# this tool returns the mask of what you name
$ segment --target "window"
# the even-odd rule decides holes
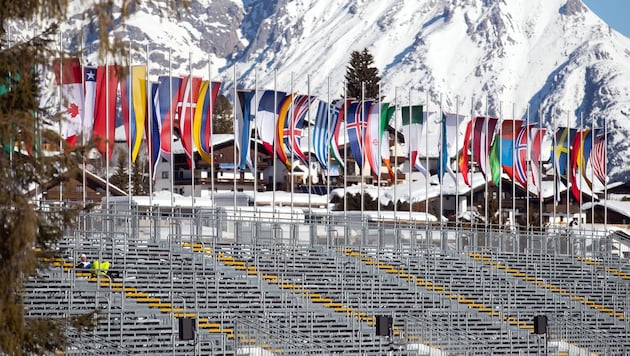
[[[169,177],[169,172],[167,171],[163,171],[162,174],[162,179],[168,179]]]

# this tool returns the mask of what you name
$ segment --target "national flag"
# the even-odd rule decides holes
[[[333,106],[322,100],[320,100],[317,106],[317,108],[311,141],[315,155],[322,169],[328,169],[329,146],[328,144],[332,135],[332,131],[333,129],[330,124],[331,123]]]
[[[213,82],[203,81],[200,86],[193,123],[193,141],[201,158],[209,164],[213,164],[213,159],[211,156],[211,146],[212,144],[211,139],[212,115],[213,114],[219,89],[221,84],[220,82]]]
[[[522,125],[519,131],[515,142],[514,153],[516,159],[514,163],[514,169],[511,173],[507,170],[508,175],[514,180],[526,188],[526,190],[531,191],[530,186],[534,188],[533,190],[540,194],[539,170],[538,167],[540,159],[542,142],[546,133],[545,129],[539,128],[533,123],[528,125]]]
[[[291,163],[288,158],[287,151],[288,151],[287,144],[284,140],[284,134],[290,132],[292,124],[290,116],[291,116],[290,112],[295,94],[290,94],[283,99],[279,106],[275,137],[275,144],[276,154],[278,158],[287,168],[291,169]]]
[[[515,160],[514,162],[515,153],[514,149],[518,134],[522,126],[522,120],[503,120],[502,123],[498,129],[491,147],[490,162],[492,178],[493,182],[497,185],[499,185],[502,173],[504,172],[513,179],[514,175]]]
[[[331,153],[336,161],[337,161],[341,169],[345,171],[345,161],[341,154],[339,150],[339,136],[342,132],[341,128],[342,124],[346,119],[345,111],[346,112],[350,102],[350,100],[339,100],[332,108],[330,120],[331,120],[330,125],[333,131],[330,140],[330,147]],[[343,143],[347,145],[347,142]]]
[[[606,173],[606,141],[605,134],[600,134],[595,137],[595,139],[590,157],[590,163],[593,171],[593,175],[599,180],[602,185],[606,185],[608,181]]]
[[[372,174],[377,180],[380,175],[381,161],[381,151],[380,149],[382,132],[381,131],[381,117],[378,103],[372,103],[369,107],[368,112],[364,113],[367,117],[367,126],[365,131],[364,146],[366,157],[371,168]]]
[[[490,150],[496,127],[498,122],[498,118],[484,117],[476,117],[473,119],[472,132],[472,143],[471,141],[473,155],[473,159],[478,165],[480,170],[486,178],[490,172],[489,169],[489,158]]]
[[[113,149],[115,141],[115,125],[116,103],[117,91],[119,82],[117,73],[121,70],[118,65],[107,65],[105,66],[99,66],[97,70],[94,121],[93,137],[97,148],[102,155],[108,154],[110,160],[112,157]]]
[[[582,173],[582,177],[590,189],[592,189],[592,176],[588,174],[590,166],[590,159],[592,151],[594,147],[594,142],[593,138],[599,136],[604,131],[599,129],[595,129],[590,131],[584,136],[582,148],[583,152],[582,157],[584,158],[578,162],[578,170]],[[590,171],[592,173],[592,167]]]
[[[405,146],[410,163],[413,168],[427,176],[427,170],[421,163],[419,159],[418,153],[424,142],[426,147],[425,139],[423,133],[425,129],[424,124],[427,119],[427,113],[423,113],[423,105],[416,105],[412,106],[404,106],[401,108],[402,124],[402,131],[405,141]]]
[[[84,83],[84,89],[85,93],[83,123],[83,137],[86,142],[90,140],[92,136],[94,122],[96,90],[97,68],[90,66],[85,66]]]
[[[391,119],[395,113],[397,107],[392,106],[388,103],[381,103],[381,119],[380,123],[381,143],[381,158],[387,170],[390,177],[391,182],[394,182],[395,176],[394,172],[391,166],[390,155],[389,134],[389,130],[388,130]]]
[[[287,153],[293,160],[297,158],[304,164],[308,165],[308,157],[303,152],[301,148],[301,141],[304,123],[307,114],[310,109],[311,104],[315,102],[316,98],[315,96],[301,95],[296,95],[293,100],[292,109],[289,116],[290,120],[290,125],[284,125],[288,129],[283,132],[283,138],[284,144],[287,150]]]
[[[251,121],[253,120],[252,105],[254,105],[254,90],[237,90],[234,108],[235,112],[234,133],[236,146],[239,153],[239,169],[244,170],[247,165],[253,171],[253,166],[249,152],[252,133],[252,128]]]
[[[440,159],[438,162],[438,176],[441,180],[446,172],[456,181],[456,176],[450,165],[450,157],[456,155],[459,149],[457,146],[457,136],[459,133],[459,128],[465,119],[466,116],[452,113],[443,113],[440,134]]]
[[[370,101],[362,101],[364,102],[355,101],[350,104],[348,111],[347,123],[346,127],[351,151],[361,173],[363,169],[363,153],[364,148],[363,145],[367,123],[367,118],[372,102]]]
[[[192,167],[193,152],[194,152],[193,142],[191,130],[192,130],[192,122],[194,117],[199,94],[199,90],[202,80],[202,78],[187,76],[182,78],[177,105],[177,113],[176,120],[181,142],[184,149],[189,167]]]
[[[158,120],[160,135],[160,151],[165,159],[170,160],[171,150],[172,133],[174,133],[174,129],[175,119],[177,112],[178,94],[182,83],[182,79],[177,77],[161,76],[158,79],[158,86],[155,98],[154,106]]]
[[[146,117],[147,98],[146,87],[146,76],[147,74],[146,65],[131,66],[130,72],[127,76],[122,84],[121,91],[122,113],[122,118],[128,145],[132,153],[132,162],[135,162],[141,147]]]
[[[463,178],[466,185],[471,186],[471,180],[469,176],[469,147],[471,132],[472,131],[473,119],[467,123],[465,134],[464,137],[463,148],[459,157],[458,162],[459,170],[461,173]]]
[[[285,92],[270,90],[265,90],[262,95],[258,94],[258,103],[253,107],[257,109],[255,115],[256,128],[263,145],[269,154],[273,156],[275,154],[273,150],[274,141],[276,136],[275,134],[277,125],[279,106],[286,96]]]
[[[581,197],[582,191],[581,193],[582,188],[578,182],[578,180],[585,176],[586,167],[586,163],[588,159],[588,156],[585,157],[585,144],[586,137],[591,135],[592,129],[584,129],[577,132],[574,138],[571,153],[571,191],[574,198],[579,201]],[[590,189],[590,181],[586,180],[586,184]],[[590,153],[590,140],[589,142],[589,155]]]
[[[61,100],[60,107],[62,115],[61,132],[62,136],[70,146],[74,146],[77,142],[79,137],[82,133],[83,123],[82,118],[84,114],[84,97],[82,68],[79,58],[53,59],[53,67],[56,79],[56,84],[60,86]]]
[[[152,104],[148,114],[145,118],[145,134],[147,142],[147,146],[148,154],[153,174],[152,180],[155,180],[157,166],[159,162],[161,141],[160,143],[160,125],[155,105]],[[152,102],[157,102],[157,97],[158,83],[150,83],[149,89]]]
[[[553,156],[552,163],[558,177],[562,180],[564,184],[568,186],[568,182],[570,182],[570,168],[571,168],[569,152],[570,152],[570,147],[578,130],[574,128],[560,127],[556,131],[554,144],[552,147]]]

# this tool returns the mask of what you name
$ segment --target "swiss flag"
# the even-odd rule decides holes
[[[84,106],[84,94],[82,80],[82,67],[78,58],[53,59],[53,67],[56,80],[56,84],[60,86],[61,98],[60,113],[62,114],[61,131],[62,136],[70,146],[74,146],[82,133]]]

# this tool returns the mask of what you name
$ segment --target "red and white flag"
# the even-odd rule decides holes
[[[63,59],[53,59],[53,66],[56,80],[56,84],[60,86],[60,93],[61,97],[60,112],[62,113],[61,134],[70,146],[74,146],[77,142],[79,137],[82,133],[83,123],[82,119],[84,111],[84,94],[82,80],[82,68],[78,58],[65,58]]]

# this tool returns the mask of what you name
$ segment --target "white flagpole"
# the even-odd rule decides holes
[[[566,122],[569,134],[567,136],[567,153],[565,171],[566,183],[566,222],[568,227],[570,215],[570,207],[569,203],[570,197],[570,187],[571,183],[569,178],[570,176],[571,161],[570,157],[572,149],[571,148],[572,142],[571,138],[570,119],[569,113],[567,113],[567,120]],[[576,132],[577,135],[577,129]]]
[[[374,169],[377,173],[377,209],[379,224],[380,226],[381,215],[380,190],[381,182],[380,165],[381,155],[382,136],[380,132],[382,116],[381,107],[382,106],[381,99],[381,84],[379,81],[378,94],[377,102],[378,104],[378,114],[379,132],[378,143],[379,161],[378,167]]]
[[[63,52],[62,36],[63,37],[62,33],[60,31],[59,38],[59,44],[60,54],[59,69],[60,83],[58,87],[59,99],[59,112],[61,111],[63,104],[63,92],[62,88],[64,84],[63,80],[64,76],[63,63],[65,59],[65,55]],[[59,150],[60,154],[64,150],[63,145],[64,136],[63,131],[63,121],[65,117],[61,116],[59,122],[59,132],[60,136],[59,141]],[[59,201],[62,202],[63,200],[63,180],[59,185]],[[10,158],[12,162],[13,149],[10,150],[11,156]],[[107,173],[107,178],[109,178],[108,175]]]
[[[594,172],[592,168],[591,170],[590,178],[591,182],[591,235],[594,236],[594,223],[595,225],[594,216],[594,195],[595,197],[593,181],[594,183]],[[596,137],[595,125],[595,121],[591,113],[590,117],[591,121],[591,143],[590,150],[592,156],[593,150]],[[584,168],[586,170],[586,163]]]
[[[237,136],[236,133],[235,128],[233,125],[233,187],[233,204],[234,214],[236,214],[237,198],[237,179],[236,154],[237,156],[236,145]],[[233,73],[234,97],[233,102],[235,103],[238,96],[237,86],[236,69],[236,63],[234,63],[233,69]],[[234,118],[233,122],[236,122],[236,109],[237,111],[236,105],[233,105],[233,118]]]
[[[428,132],[429,126],[429,93],[427,90],[426,95],[426,110],[422,110],[427,112],[426,119],[423,114],[422,120],[425,134],[425,195],[425,231],[427,247],[430,246],[431,240],[429,240],[429,181],[431,176],[430,171],[429,163],[428,140],[429,136]]]
[[[581,235],[582,229],[582,206],[583,202],[582,195],[582,182],[583,180],[581,176],[579,178],[579,190],[580,194],[579,194],[578,217],[578,229]],[[581,134],[578,130],[578,134],[582,135],[580,142],[581,147],[585,145],[583,141],[586,135],[584,128],[583,121],[583,111],[580,114],[580,130],[582,130]],[[581,154],[576,158],[581,161],[583,156],[583,151],[580,146],[580,151],[577,151]],[[579,174],[582,175],[582,173],[580,170]],[[574,163],[577,165],[579,161]],[[580,169],[586,169],[585,168]],[[592,195],[592,190],[591,193]]]
[[[604,231],[607,232],[607,216],[608,218],[607,203],[608,197],[607,192],[608,180],[607,173],[608,175],[607,168],[607,145],[608,141],[607,136],[607,121],[604,116]]]
[[[503,124],[504,118],[503,114],[502,107],[503,102],[501,100],[499,103],[499,129],[494,132],[500,134],[494,138],[499,140],[498,144],[498,148],[499,152],[498,155],[499,171],[498,194],[498,230],[500,235],[503,229],[502,222],[502,216],[503,212],[502,207],[502,196],[503,198],[502,191],[503,188],[502,183],[502,141],[501,137],[503,129]]]
[[[109,102],[109,57],[110,56],[106,55],[105,78],[106,84],[105,82],[106,87],[105,91],[106,95],[106,139],[105,138],[106,146],[105,145],[106,153],[106,208],[109,212],[109,199],[110,191],[109,187],[110,181],[109,182],[110,177],[109,170],[110,156],[109,149],[110,145],[109,138]],[[106,225],[109,226],[109,224]]]
[[[210,101],[210,138],[209,138],[211,162],[210,166],[211,172],[211,190],[210,195],[213,206],[216,206],[215,201],[214,191],[215,187],[215,163],[214,154],[213,131],[213,127],[214,123],[213,112],[214,105],[213,101],[212,74],[212,62],[211,57],[212,56],[208,55],[208,71],[209,89],[208,89],[210,93],[209,97]],[[236,106],[233,111],[237,110]],[[234,146],[236,146],[236,142],[234,142]]]
[[[442,97],[442,93],[440,93],[439,114],[440,116],[440,139],[438,144],[439,150],[438,155],[439,165],[440,169],[438,169],[437,173],[439,185],[440,207],[439,218],[438,216],[439,221],[441,237],[441,248],[446,251],[446,244],[444,240],[444,228],[442,218],[444,216],[443,195],[443,174],[440,178],[441,172],[439,171],[447,169],[440,166],[444,164],[445,157],[443,157],[444,151],[443,143],[444,137],[441,136],[447,134],[442,129],[445,124],[444,120],[443,101]]]
[[[294,100],[295,96],[293,92],[294,92],[294,72],[291,72],[290,79],[290,97],[289,124],[290,124],[289,139],[292,145],[294,136],[293,130],[294,126],[294,117],[295,113]],[[291,151],[291,157],[287,157],[290,161],[291,166],[290,173],[290,182],[291,186],[290,191],[291,196],[290,200],[291,212],[291,218],[293,217],[294,205],[294,169],[295,161],[294,150]],[[278,128],[277,126],[275,132],[278,133]],[[279,140],[283,140],[283,137],[279,137]],[[276,121],[277,123],[280,121]]]
[[[255,216],[257,213],[257,196],[258,171],[257,167],[258,157],[258,146],[255,133],[253,136],[254,140],[254,163],[253,161],[254,169],[254,206]],[[254,128],[256,128],[257,115],[258,105],[258,81],[257,65],[254,65],[254,74],[255,78],[254,85],[254,101],[256,108],[251,108],[251,98],[249,101],[250,109],[249,111],[251,116],[252,110],[256,110],[256,114],[254,116]],[[242,135],[246,134],[249,136],[252,131],[251,125],[247,133],[243,132]],[[247,148],[248,156],[252,157],[249,153],[249,147]],[[250,137],[248,137],[248,145],[250,145]],[[250,119],[248,118],[243,118],[243,120]],[[248,105],[247,101],[244,105]],[[256,130],[253,131],[256,132]]]
[[[409,168],[409,173],[407,181],[408,183],[408,207],[409,223],[411,226],[412,218],[412,197],[411,192],[412,174],[414,162],[411,159],[412,155],[411,154],[411,136],[412,138],[411,131],[413,126],[413,122],[411,94],[411,86],[408,89],[408,101],[409,109],[408,113],[409,119],[409,138],[407,144],[409,148],[408,152]],[[424,121],[423,123],[425,126],[426,124]],[[428,217],[425,224],[428,220]]]
[[[553,206],[552,217],[554,229],[555,229],[557,221],[556,220],[557,206],[559,202],[558,196],[560,196],[557,173],[559,162],[559,158],[556,153],[558,148],[557,131],[558,129],[557,122],[553,121],[552,128],[553,126],[552,133],[553,148],[552,153],[553,167],[552,171],[553,177]],[[542,121],[542,110],[543,109],[539,108],[539,117]]]
[[[455,218],[456,242],[457,250],[460,251],[459,226],[459,221],[458,217],[459,213],[459,166],[458,162],[459,144],[459,128],[460,124],[459,119],[459,95],[456,95],[456,101],[455,112],[456,116],[455,137],[455,155],[456,159],[455,176],[455,188],[456,192],[455,199]],[[450,164],[450,153],[448,159],[449,159],[448,163]]]
[[[513,101],[512,106],[512,167],[512,177],[511,181],[512,189],[512,214],[511,229],[513,229],[516,224],[516,201],[515,196],[516,192],[515,181],[515,170],[517,138],[518,135],[515,131],[515,104]],[[528,202],[527,195],[528,197],[527,187],[526,189],[526,203]],[[527,124],[526,122],[525,130],[527,130]],[[521,129],[523,126],[521,122]],[[528,131],[525,132],[527,135]],[[518,242],[518,238],[516,242]]]
[[[467,170],[469,175],[470,189],[470,216],[471,226],[474,226],[476,230],[476,220],[473,214],[474,208],[474,187],[475,189],[474,180],[474,173],[472,169],[473,154],[473,150],[469,148],[470,144],[466,147],[463,147],[464,152],[462,153],[467,155],[470,154],[469,159]],[[475,123],[474,114],[474,94],[471,98],[470,114],[471,120],[471,130],[470,135],[474,135],[473,131]],[[476,234],[473,234],[473,238],[472,242],[473,250],[476,250],[477,241]],[[471,150],[469,154],[467,150]],[[468,141],[470,142],[470,137]]]
[[[398,138],[398,122],[397,118],[398,100],[398,89],[399,88],[395,87],[394,108],[394,115],[393,113],[394,123],[395,127],[394,132],[394,165],[393,202],[394,216],[394,224],[396,224],[397,218],[396,220],[397,214],[397,203],[398,205],[397,196],[397,185],[398,179],[397,175],[398,169],[398,163],[397,159],[398,155],[398,150],[399,146],[397,136]]]
[[[170,111],[170,125],[169,129],[170,151],[170,173],[169,175],[170,179],[171,211],[173,211],[174,203],[174,149],[173,136],[174,112],[173,105],[170,105],[169,109]],[[172,77],[172,49],[169,48],[169,97],[172,103],[173,94]]]
[[[133,85],[132,68],[131,61],[132,63],[131,52],[131,44],[129,41],[128,66],[127,94],[128,106],[128,130],[127,134],[128,148],[128,173],[127,171],[128,179],[128,201],[129,207],[131,207],[132,201],[132,178],[131,174],[132,170],[132,157],[133,139],[131,136],[132,104],[132,95]]]
[[[330,100],[330,76],[328,76],[326,83],[326,87],[328,98],[328,106],[326,112],[326,121],[328,134],[326,137],[326,167],[328,167],[326,174],[327,175],[326,180],[326,215],[330,217],[330,204],[328,204],[328,199],[330,192],[330,164],[331,164],[329,143],[335,141],[330,139],[332,135],[330,123],[330,112],[332,109],[332,103]]]
[[[149,44],[147,44],[146,49],[146,64],[147,68],[145,76],[146,81],[147,101],[147,113],[148,133],[146,136],[146,142],[149,148],[148,150],[149,154],[149,166],[148,170],[149,174],[149,203],[150,209],[152,209],[153,181],[153,169],[154,169],[152,160],[153,156],[153,134],[152,130],[153,126],[152,101],[152,91],[151,84],[149,80],[149,76],[150,72],[149,67],[149,59],[150,57]]]
[[[87,197],[86,188],[87,184],[86,179],[86,157],[85,152],[82,157],[82,195],[83,207],[86,208],[86,201]],[[85,135],[86,135],[85,128],[85,120],[93,120],[93,118],[85,118],[85,110],[82,114],[81,131],[81,142],[85,149],[86,142]],[[85,87],[85,61],[81,57],[81,82],[84,89]],[[83,46],[84,44],[83,31],[81,31],[81,48],[80,52],[82,57],[83,57],[85,49]],[[83,90],[84,107],[85,109],[85,89]]]
[[[542,182],[542,163],[540,157],[539,157],[537,162],[538,166],[538,182],[539,186],[537,190],[539,201],[539,223],[540,229],[542,232],[543,222],[543,214],[544,200]],[[542,118],[540,115],[538,118],[538,125],[539,131],[538,135],[540,135],[542,131]],[[528,115],[529,113],[529,105],[528,107]],[[543,138],[541,137],[541,142]],[[555,137],[555,131],[554,134]],[[542,147],[541,150],[542,152]]]
[[[527,141],[526,142],[526,165],[525,184],[526,206],[526,231],[529,235],[530,225],[530,213],[529,198],[530,194],[529,190],[530,182],[529,176],[530,178],[531,152],[531,144],[530,140],[532,136],[530,134],[530,111],[529,113],[530,106],[528,102],[526,112],[526,122],[525,131]],[[520,159],[517,152],[516,159]],[[540,134],[537,131],[535,137]]]
[[[362,88],[361,89],[361,99],[360,106],[361,118],[361,122],[357,125],[358,131],[358,135],[363,142],[359,142],[361,148],[362,166],[359,171],[359,173],[361,176],[361,216],[363,221],[364,213],[364,176],[363,171],[366,163],[364,135],[362,135],[361,125],[365,122],[365,112],[364,108],[365,100],[365,84],[363,81],[361,84]]]
[[[191,172],[191,215],[194,211],[195,199],[195,157],[194,153],[195,147],[193,134],[194,128],[193,122],[194,120],[194,114],[192,108],[197,103],[193,103],[193,85],[192,62],[192,55],[189,51],[189,77],[188,84],[189,88],[188,93],[189,104],[188,109],[189,114],[190,146]],[[212,92],[211,83],[209,83],[210,94]],[[186,125],[183,122],[182,125]]]
[[[485,234],[486,248],[487,246],[487,236],[489,221],[488,201],[489,197],[488,192],[488,173],[490,173],[488,169],[488,161],[487,157],[483,157],[484,161],[484,170],[486,175],[485,179],[485,207],[484,205],[485,212],[484,216],[486,221],[485,228]],[[489,107],[489,100],[487,95],[486,98],[486,113],[484,123],[484,129],[485,135],[481,137],[482,139],[481,145],[483,145],[483,154],[487,156],[488,150],[487,141],[488,143],[487,134],[488,136]]]
[[[307,114],[308,119],[307,128],[307,140],[308,150],[307,159],[308,169],[307,167],[308,175],[308,195],[309,217],[309,222],[310,222],[312,214],[311,200],[312,180],[311,164],[310,160],[311,152],[311,107],[310,78],[311,78],[310,74],[307,77],[307,86],[308,110]]]
[[[273,172],[272,176],[273,178],[272,204],[272,214],[275,220],[276,202],[276,164],[275,149],[276,151],[275,143],[276,139],[272,139],[272,151],[271,155]],[[274,69],[273,88],[274,94],[274,118],[275,122],[274,127],[274,133],[277,129],[277,117],[276,119],[277,111],[277,94],[276,90],[277,86],[277,69]]]
[[[347,154],[348,144],[347,121],[347,112],[348,114],[347,107],[347,84],[344,80],[344,122],[344,168],[344,199],[343,197],[344,205],[344,223],[348,222],[347,221],[347,174],[348,167]],[[345,236],[344,242],[346,243],[347,236]]]

